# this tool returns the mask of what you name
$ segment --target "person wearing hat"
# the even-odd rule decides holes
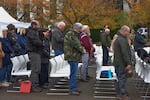
[[[77,78],[76,76],[78,68],[78,62],[81,62],[82,61],[81,57],[82,59],[82,54],[86,52],[85,51],[81,45],[80,43],[79,36],[80,31],[82,27],[82,24],[80,23],[75,23],[74,25],[73,23],[72,29],[67,32],[64,38],[64,56],[65,60],[67,60],[70,66],[70,80],[69,84],[70,94],[73,95],[79,95],[80,93],[80,92],[77,87]]]
[[[41,70],[41,52],[43,47],[43,43],[40,38],[39,35],[39,31],[38,31],[40,27],[40,26],[39,22],[35,20],[36,21],[32,21],[31,24],[31,28],[30,26],[27,30],[26,37],[27,49],[27,53],[28,53],[31,66],[31,71],[30,80],[32,83],[32,92],[41,92],[42,90],[43,89],[39,87],[39,77]]]

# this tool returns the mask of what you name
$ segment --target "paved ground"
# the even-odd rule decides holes
[[[91,79],[88,83],[84,83],[80,82],[79,83],[78,85],[80,90],[82,90],[82,92],[80,96],[71,96],[73,95],[65,96],[54,96],[46,95],[47,90],[42,91],[44,92],[38,93],[23,94],[17,93],[8,93],[6,92],[6,88],[1,88],[0,91],[0,100],[98,100],[93,97],[93,88],[95,81],[95,71],[96,67],[94,66],[90,68],[90,73],[93,77],[93,79]],[[142,100],[134,87],[134,84],[130,78],[127,85],[128,91],[132,99],[133,100]],[[98,99],[101,100],[116,100],[114,99]]]

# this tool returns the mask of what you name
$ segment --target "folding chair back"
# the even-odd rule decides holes
[[[11,58],[11,59],[13,66],[11,74],[15,73],[15,72],[19,71],[20,67],[20,65],[19,61],[17,57],[15,57]]]

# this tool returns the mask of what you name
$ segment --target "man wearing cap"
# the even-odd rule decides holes
[[[39,22],[37,21],[32,21],[31,23],[31,27],[29,27],[29,29],[27,31],[27,35],[26,39],[27,45],[27,50],[29,57],[31,65],[31,71],[30,80],[32,83],[32,91],[35,92],[41,92],[42,90],[39,86],[39,77],[41,69],[41,54],[40,56],[43,46],[43,42],[40,40],[38,30],[40,27]]]
[[[77,88],[77,81],[76,76],[78,68],[78,62],[81,62],[82,54],[86,52],[84,50],[80,43],[79,38],[79,33],[82,27],[82,24],[78,23],[75,23],[72,27],[72,29],[67,32],[64,38],[64,56],[65,60],[67,60],[70,65],[70,83],[69,81],[70,87],[69,85],[70,90],[70,94],[73,95],[79,95],[80,93],[80,92]]]

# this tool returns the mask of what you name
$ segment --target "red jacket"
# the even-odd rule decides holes
[[[93,46],[92,40],[86,33],[82,32],[80,35],[80,38],[81,44],[84,48],[86,51],[87,53],[88,51],[89,55],[92,55],[93,57],[93,52],[95,52],[95,48]]]

